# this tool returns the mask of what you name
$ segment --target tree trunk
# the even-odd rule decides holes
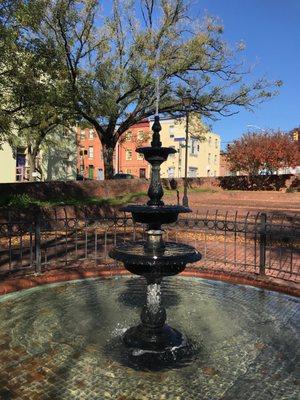
[[[28,159],[29,173],[28,171],[29,176],[29,178],[28,176],[30,182],[34,181],[33,173],[35,170],[36,156],[31,152],[30,148],[28,148],[27,157],[28,155]]]
[[[114,147],[110,144],[108,144],[102,143],[103,151],[104,171],[104,175],[105,179],[112,179],[114,175],[113,156],[114,151]]]

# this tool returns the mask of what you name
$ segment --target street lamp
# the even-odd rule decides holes
[[[191,91],[189,90],[188,89],[185,95],[182,99],[182,102],[185,109],[186,115],[186,125],[185,152],[185,167],[184,188],[184,193],[182,201],[182,205],[186,207],[188,207],[187,185],[187,177],[188,157],[188,142],[189,136],[188,138],[189,120],[189,113],[191,105],[193,100],[191,96]]]

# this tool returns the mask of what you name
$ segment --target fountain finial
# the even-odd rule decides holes
[[[153,147],[160,147],[162,146],[162,142],[160,140],[160,136],[161,126],[159,120],[159,116],[155,114],[153,126],[152,127],[153,135],[151,143],[152,148]]]

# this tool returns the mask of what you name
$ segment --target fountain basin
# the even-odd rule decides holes
[[[252,399],[275,400],[298,400],[299,382],[297,375],[297,354],[300,348],[299,329],[300,318],[298,298],[278,293],[246,286],[193,278],[174,277],[163,282],[162,301],[168,311],[168,323],[192,339],[196,354],[193,362],[160,370],[158,365],[156,371],[141,371],[133,364],[129,369],[121,338],[124,331],[134,324],[139,317],[140,305],[145,302],[146,286],[144,279],[133,277],[117,277],[105,279],[94,279],[47,285],[0,297],[0,395],[9,399],[44,398],[71,400],[78,398],[82,400],[101,399],[132,399],[143,400],[173,399],[180,400],[221,400],[227,398],[238,400]]]

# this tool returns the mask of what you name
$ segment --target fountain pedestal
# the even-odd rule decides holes
[[[147,205],[130,205],[122,208],[123,211],[132,212],[133,221],[148,224],[147,241],[121,243],[110,252],[110,257],[124,263],[125,269],[134,274],[144,276],[147,282],[147,300],[142,310],[140,324],[127,330],[123,337],[124,344],[131,352],[132,356],[146,362],[173,362],[185,355],[189,350],[188,340],[183,334],[166,324],[166,311],[161,302],[161,284],[163,277],[175,275],[183,271],[188,263],[192,263],[200,260],[201,256],[199,252],[191,246],[182,243],[164,242],[161,225],[176,222],[179,213],[192,211],[185,207],[175,205],[165,206],[162,200],[163,190],[160,178],[160,164],[167,160],[168,155],[175,152],[173,148],[161,147],[159,132],[161,128],[158,115],[156,116],[152,129],[154,133],[151,147],[139,148],[137,152],[144,154],[145,159],[152,165],[151,181],[148,192],[149,200]]]

